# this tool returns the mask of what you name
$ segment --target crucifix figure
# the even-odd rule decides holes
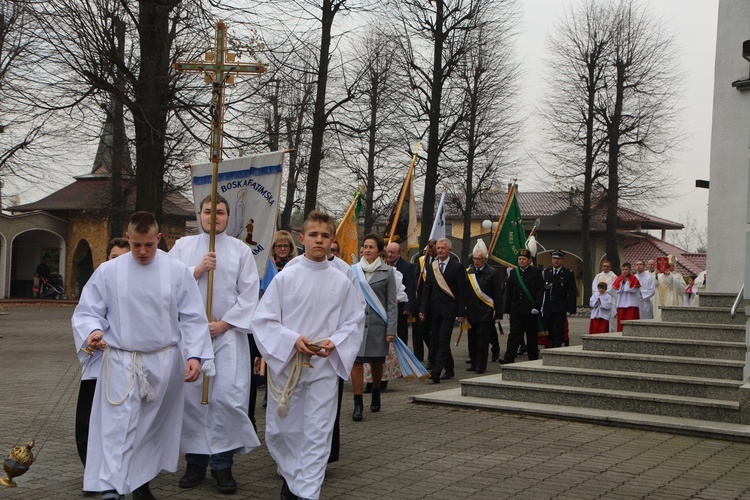
[[[215,41],[214,50],[206,52],[204,60],[175,62],[172,67],[179,72],[202,73],[206,82],[212,84],[211,121],[211,147],[210,158],[212,165],[211,216],[210,221],[209,252],[215,252],[215,219],[218,179],[218,166],[222,159],[222,149],[224,106],[224,94],[225,86],[234,82],[235,73],[262,74],[267,69],[262,63],[236,63],[236,54],[227,50],[227,26],[221,20],[215,26]],[[209,322],[212,320],[213,284],[213,270],[209,270],[207,281],[206,312]],[[208,379],[204,374],[203,385],[203,404],[208,404]]]

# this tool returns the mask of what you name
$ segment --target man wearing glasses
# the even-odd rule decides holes
[[[497,270],[488,265],[488,252],[485,243],[480,239],[474,248],[472,265],[467,269],[467,278],[472,292],[468,294],[467,320],[471,326],[468,336],[471,363],[467,371],[474,371],[479,374],[484,373],[487,367],[489,345],[493,342],[493,349],[499,350],[497,334],[494,323],[502,318],[503,310],[502,306],[503,290],[501,275]]]

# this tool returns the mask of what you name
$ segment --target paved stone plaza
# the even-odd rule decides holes
[[[358,423],[351,421],[352,399],[349,383],[343,405],[341,461],[329,466],[321,498],[330,499],[502,499],[506,498],[615,499],[653,498],[658,499],[711,499],[750,498],[750,445],[746,444],[524,416],[411,403],[411,395],[459,386],[457,378],[440,384],[393,381],[384,393],[381,413],[369,413],[369,397],[365,394],[365,420]],[[70,328],[71,305],[6,304],[0,306],[0,379],[2,383],[2,429],[0,433],[0,453],[4,456],[11,447],[35,438],[36,461],[26,474],[16,479],[17,489],[0,489],[0,499],[81,499],[82,471],[73,436],[75,407],[80,374]],[[278,499],[281,481],[264,446],[248,455],[237,456],[233,472],[240,486],[234,498]],[[221,497],[211,478],[191,491],[176,487],[184,466],[175,474],[162,473],[150,485],[157,498],[202,499]],[[466,341],[454,349],[458,377],[465,377]],[[572,342],[588,327],[586,318],[571,320]],[[259,436],[263,443],[264,413],[258,401]],[[500,366],[493,362],[487,373],[499,373]]]

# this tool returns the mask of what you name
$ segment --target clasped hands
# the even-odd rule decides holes
[[[87,339],[87,347],[88,351],[85,351],[90,354],[96,351],[105,349],[107,345],[105,341],[103,341],[103,332],[97,329],[90,333]]]
[[[308,356],[328,357],[335,348],[335,344],[329,339],[317,344],[321,348],[317,353],[308,348],[308,344],[314,344],[311,340],[304,336],[300,335],[295,343],[295,349],[299,352]]]

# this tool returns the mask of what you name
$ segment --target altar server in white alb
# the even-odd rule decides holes
[[[353,283],[327,261],[334,230],[331,216],[313,210],[304,223],[300,240],[305,248],[304,258],[275,277],[260,302],[252,323],[255,339],[269,369],[269,394],[266,419],[266,444],[283,480],[281,499],[319,499],[331,445],[332,431],[336,413],[339,377],[347,380],[362,340],[364,321],[364,308]],[[309,355],[312,368],[302,366]]]
[[[222,196],[217,196],[215,228],[215,252],[209,252],[209,237],[211,213],[211,196],[202,199],[199,217],[204,234],[180,238],[169,253],[188,266],[197,282],[205,304],[207,291],[208,271],[214,270],[212,308],[209,328],[213,341],[216,373],[209,383],[209,405],[201,404],[202,384],[191,385],[185,392],[185,414],[182,427],[181,452],[186,454],[187,470],[178,483],[181,488],[192,488],[203,482],[208,464],[220,491],[224,493],[233,493],[238,486],[232,474],[233,455],[248,453],[260,444],[248,414],[248,407],[251,378],[251,362],[248,341],[249,326],[259,298],[259,277],[251,248],[244,242],[226,234],[230,211],[227,201]]]
[[[646,266],[643,260],[638,260],[636,263],[636,277],[641,285],[640,289],[641,297],[639,304],[639,311],[640,319],[654,319],[653,304],[652,299],[656,291],[656,284],[651,275],[646,268]]]
[[[132,248],[129,254],[100,265],[85,286],[72,318],[72,323],[78,347],[105,351],[93,403],[84,482],[84,491],[102,491],[102,499],[113,499],[132,492],[135,499],[152,499],[148,484],[161,470],[177,471],[185,382],[197,381],[201,372],[201,361],[213,359],[207,320],[196,282],[186,266],[156,248],[161,237],[153,213],[137,212],[131,217],[126,235]]]

